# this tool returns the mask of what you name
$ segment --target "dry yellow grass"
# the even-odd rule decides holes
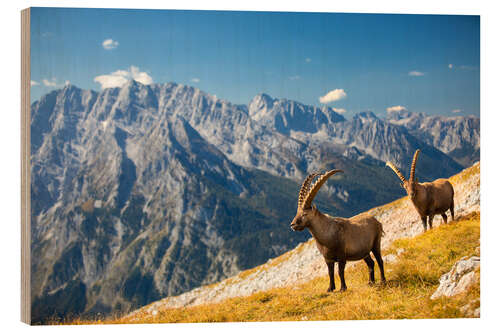
[[[448,224],[440,226],[414,238],[397,240],[384,254],[397,253],[397,249],[405,249],[396,262],[385,264],[388,282],[385,286],[378,283],[374,286],[368,286],[368,274],[366,266],[363,262],[350,266],[346,271],[346,281],[349,289],[345,292],[325,293],[329,281],[327,276],[314,279],[301,285],[273,289],[248,296],[229,299],[217,304],[211,304],[185,308],[160,310],[155,317],[116,318],[103,321],[73,321],[72,324],[88,324],[206,322],[275,321],[379,319],[422,318],[450,318],[463,317],[460,307],[472,302],[479,306],[480,288],[479,283],[470,288],[466,293],[450,298],[443,297],[432,301],[430,297],[439,284],[440,276],[450,270],[454,263],[462,257],[478,254],[480,234],[480,214],[476,212]],[[376,266],[376,278],[379,282],[379,272]],[[336,285],[340,285],[336,275]]]
[[[465,183],[470,177],[477,174],[479,175],[480,173],[480,163],[477,163],[473,165],[473,166],[463,170],[463,171],[449,178],[450,182],[454,185],[461,183]]]

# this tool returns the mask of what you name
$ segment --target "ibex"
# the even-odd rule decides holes
[[[424,229],[426,232],[428,223],[430,229],[432,229],[432,222],[435,214],[439,214],[443,217],[444,223],[447,223],[447,218],[446,211],[450,209],[452,220],[454,220],[454,191],[453,187],[449,181],[445,179],[438,179],[431,182],[420,183],[415,180],[415,167],[420,151],[418,148],[414,155],[411,167],[410,176],[409,180],[406,180],[400,171],[390,162],[386,163],[396,174],[400,179],[402,183],[401,185],[406,191],[413,204],[421,218]],[[428,222],[426,222],[428,216]]]
[[[344,277],[344,272],[346,261],[355,261],[363,259],[369,267],[369,284],[375,283],[374,273],[374,262],[370,255],[372,251],[377,261],[381,275],[381,279],[385,284],[385,278],[380,246],[383,231],[381,223],[371,216],[366,214],[361,214],[351,218],[332,217],[319,211],[316,207],[311,205],[316,194],[329,177],[343,170],[331,170],[323,174],[313,173],[306,177],[299,192],[297,213],[291,224],[291,228],[295,231],[302,231],[307,227],[315,240],[318,250],[323,256],[327,265],[330,282],[327,292],[335,291],[334,272],[335,262],[338,262],[339,275],[341,283],[340,291],[345,291],[347,288]],[[316,176],[320,176],[312,186],[311,183]]]

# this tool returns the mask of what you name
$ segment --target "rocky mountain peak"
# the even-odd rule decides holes
[[[379,120],[379,118],[371,111],[365,111],[355,114],[353,117],[353,119],[373,120]]]
[[[412,112],[406,110],[402,110],[400,111],[396,111],[388,112],[386,118],[388,120],[393,120],[395,121],[409,118],[416,117],[420,117],[424,116],[424,114]]]
[[[275,101],[275,99],[270,96],[269,95],[264,93],[261,93],[257,95],[248,103],[250,111],[251,109],[250,116],[252,116],[260,110],[265,109],[263,110],[271,109]]]
[[[298,102],[285,99],[275,99],[265,94],[259,94],[250,102],[248,108],[250,117],[256,122],[266,127],[274,129],[283,134],[288,135],[293,131],[297,131],[311,133],[316,133],[324,126],[345,120],[344,117],[337,113],[331,108],[308,106]]]

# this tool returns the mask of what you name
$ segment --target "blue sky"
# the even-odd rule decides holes
[[[348,117],[358,112],[370,110],[383,117],[389,110],[406,109],[410,111],[447,115],[479,115],[480,101],[480,45],[479,16],[404,15],[253,12],[77,9],[33,8],[31,18],[31,58],[32,100],[38,100],[41,95],[70,83],[82,88],[100,91],[103,87],[118,86],[131,77],[144,83],[174,82],[191,85],[235,103],[246,104],[258,93],[264,92],[274,97],[291,99],[310,105],[329,105]]]

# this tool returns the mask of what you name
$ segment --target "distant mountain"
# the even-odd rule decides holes
[[[387,121],[393,124],[405,127],[411,134],[430,145],[434,146],[451,157],[466,168],[480,159],[480,118],[472,116],[456,116],[452,117],[438,116],[431,116],[421,113],[417,113],[405,111],[388,113]]]
[[[205,93],[196,88],[172,83],[143,86],[138,83],[134,83],[136,89],[150,91],[155,97],[155,107],[161,112],[175,115],[184,119],[195,129],[199,132],[201,136],[221,150],[230,160],[242,166],[261,169],[276,175],[293,177],[297,179],[302,176],[301,169],[302,160],[300,156],[306,155],[307,148],[304,144],[254,121],[249,117],[247,106],[235,105]],[[136,95],[140,100],[145,92],[137,91]]]
[[[191,87],[173,83],[145,85],[130,80],[124,87],[106,89],[101,92],[83,90],[70,85],[45,95],[31,106],[32,289],[34,321],[42,321],[53,315],[88,314],[127,311],[166,296],[179,294],[198,286],[214,282],[260,264],[290,249],[309,236],[305,233],[293,233],[288,226],[295,213],[298,188],[307,172],[341,167],[346,173],[325,184],[316,201],[323,211],[342,216],[350,216],[403,195],[397,178],[384,164],[387,158],[406,169],[416,148],[423,149],[416,175],[421,179],[454,174],[461,167],[443,153],[413,136],[404,127],[387,123],[371,114],[360,114],[348,121],[329,108],[317,108],[286,100],[277,100],[265,95],[257,95],[248,106],[234,105]]]
[[[326,107],[320,108],[303,105],[294,101],[274,99],[264,94],[259,94],[249,103],[249,113],[254,121],[261,125],[287,135],[298,142],[304,143],[307,149],[295,150],[295,159],[302,162],[296,164],[299,169],[305,173],[320,169],[330,154],[335,153],[358,160],[377,160],[384,165],[388,159],[400,167],[402,171],[408,172],[415,150],[420,148],[422,153],[417,171],[421,180],[426,180],[449,176],[461,170],[462,166],[432,145],[412,135],[406,128],[394,125],[378,118],[371,112],[363,112],[355,115],[352,120],[347,120],[332,109]],[[435,164],[441,166],[436,169]]]
[[[321,108],[301,104],[297,102],[284,99],[275,99],[266,94],[259,94],[253,98],[248,107],[250,117],[256,122],[268,128],[272,128],[281,133],[287,135],[294,131],[299,132],[314,133],[331,124],[344,121],[344,117],[337,113],[332,109],[326,106]]]
[[[412,159],[416,149],[421,149],[421,153],[416,173],[420,180],[430,180],[442,177],[446,177],[460,170],[461,166],[445,154],[440,151],[433,146],[421,141],[410,133],[405,129],[399,126],[395,126],[380,119],[370,112],[364,112],[355,115],[351,121],[336,124],[327,130],[328,135],[338,142],[347,146],[355,147],[366,155],[383,162],[390,161],[394,163],[403,171],[408,174]],[[439,168],[434,167],[439,164]]]

